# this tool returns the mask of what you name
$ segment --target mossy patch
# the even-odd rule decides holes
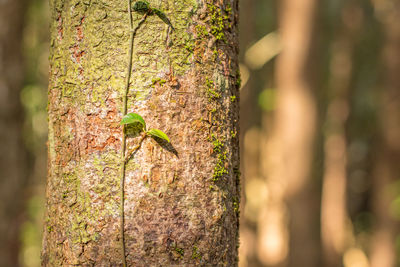
[[[213,100],[221,98],[221,94],[215,90],[215,82],[207,77],[206,78],[206,91],[208,98],[210,102]]]
[[[225,34],[225,31],[231,29],[231,19],[232,9],[230,5],[227,5],[225,9],[220,8],[220,7],[213,4],[207,4],[207,8],[209,13],[211,14],[210,17],[210,21],[211,25],[210,32],[217,40],[221,40],[222,41],[227,42]]]
[[[219,180],[223,175],[228,173],[228,171],[226,167],[227,151],[225,151],[223,142],[217,138],[217,136],[213,133],[212,133],[209,139],[213,145],[213,153],[217,154],[217,159],[216,164],[213,171],[213,176],[212,180],[215,182]]]
[[[202,258],[202,256],[199,250],[198,246],[194,245],[192,251],[192,253],[191,258],[194,259],[201,260]]]

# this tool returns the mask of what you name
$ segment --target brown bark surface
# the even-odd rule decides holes
[[[0,2],[0,219],[0,266],[18,266],[18,256],[20,239],[19,234],[19,227],[21,223],[24,196],[23,192],[27,177],[27,164],[26,151],[23,144],[22,135],[22,109],[20,101],[20,93],[23,83],[23,67],[21,46],[22,40],[22,29],[24,14],[24,1],[14,0],[6,0]]]
[[[237,259],[239,167],[238,154],[238,123],[237,8],[237,1],[220,1],[171,0],[160,3],[151,1],[150,5],[165,12],[176,31],[171,31],[165,23],[155,15],[149,16],[138,30],[134,40],[133,67],[130,90],[128,96],[128,111],[142,115],[149,128],[156,128],[165,132],[171,140],[171,144],[147,138],[127,165],[125,189],[125,241],[128,266],[236,266]],[[50,4],[52,14],[49,98],[49,161],[47,187],[47,211],[42,256],[42,266],[122,266],[119,229],[120,221],[120,180],[122,127],[118,124],[122,118],[125,72],[128,62],[129,25],[126,1],[73,1],[53,0]],[[127,150],[135,146],[139,139],[137,130],[128,128]],[[143,15],[133,12],[134,28]]]

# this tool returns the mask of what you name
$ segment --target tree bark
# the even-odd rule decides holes
[[[174,31],[155,14],[147,16],[134,37],[132,74],[127,105],[129,111],[142,115],[148,127],[163,130],[169,137],[172,143],[146,138],[126,166],[125,197],[125,221],[124,225],[127,266],[237,266],[237,254],[239,169],[238,138],[238,98],[237,27],[238,13],[236,0],[215,1],[169,0],[149,5],[164,12],[174,27]],[[119,123],[122,117],[130,32],[127,1],[51,0],[50,7],[52,12],[49,99],[49,122],[47,200],[47,211],[42,256],[42,266],[120,266],[123,262],[120,240],[120,177],[123,131]],[[135,129],[127,129],[127,151],[138,144],[140,138]],[[133,12],[133,28],[143,18],[143,14]]]
[[[19,227],[21,223],[24,196],[23,195],[24,186],[27,180],[27,156],[22,137],[22,128],[23,114],[19,95],[23,85],[24,76],[22,54],[21,46],[24,14],[24,1],[5,0],[0,2],[0,219],[0,266],[19,266],[18,261],[18,256],[20,244],[19,231]]]

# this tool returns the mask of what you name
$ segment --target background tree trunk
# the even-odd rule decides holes
[[[172,144],[159,143],[148,137],[127,165],[125,191],[125,241],[128,266],[162,266],[185,265],[236,266],[237,259],[239,167],[238,154],[238,86],[237,1],[168,0],[149,4],[164,11],[174,27],[174,32],[157,16],[149,16],[138,30],[134,40],[133,69],[128,101],[128,112],[134,112],[143,116],[149,128],[158,128],[167,133]],[[120,180],[122,127],[118,124],[121,119],[130,34],[126,1],[72,1],[54,0],[49,3],[52,12],[49,99],[49,161],[47,187],[47,211],[41,264],[49,266],[82,265],[117,266],[122,264],[119,229],[120,221]],[[131,148],[139,141],[134,131],[128,130],[127,148]],[[133,12],[134,28],[144,15]]]
[[[351,246],[349,239],[349,225],[350,219],[347,209],[347,203],[348,163],[347,154],[348,142],[346,134],[347,129],[346,125],[350,112],[350,97],[353,93],[355,69],[354,68],[355,48],[358,44],[360,37],[363,15],[359,0],[353,0],[351,1],[344,1],[338,15],[338,19],[335,23],[336,29],[333,39],[329,48],[332,56],[330,66],[330,74],[328,82],[327,110],[324,120],[324,170],[322,186],[321,207],[321,234],[323,257],[325,267],[336,267],[342,265],[344,252]]]
[[[372,210],[376,217],[374,231],[371,248],[371,267],[384,267],[397,266],[399,262],[398,248],[396,245],[400,231],[399,223],[400,213],[400,207],[398,203],[399,197],[399,180],[400,170],[399,166],[400,158],[400,84],[400,1],[386,1],[381,3],[375,2],[375,9],[377,16],[383,27],[384,39],[382,63],[383,69],[383,85],[380,89],[379,94],[380,99],[379,122],[379,135],[376,150],[376,159],[374,163],[372,203]]]
[[[276,153],[277,163],[275,175],[285,181],[285,195],[288,206],[290,244],[289,247],[288,266],[320,266],[320,248],[318,231],[319,227],[319,194],[318,181],[314,176],[313,170],[317,121],[317,109],[315,92],[316,70],[315,64],[316,60],[315,49],[316,33],[315,29],[318,1],[312,0],[286,0],[280,2],[280,27],[282,51],[277,59],[276,71],[277,87],[276,113],[274,129],[274,135],[276,139]]]
[[[24,76],[21,45],[22,41],[22,28],[24,16],[24,1],[12,0],[0,1],[0,219],[0,266],[19,266],[18,261],[18,255],[20,243],[19,232],[22,216],[23,205],[25,197],[23,194],[25,184],[27,180],[27,155],[23,144],[22,135],[22,128],[23,114],[20,99],[20,92],[22,88]]]

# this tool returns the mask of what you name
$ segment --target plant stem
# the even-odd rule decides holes
[[[141,139],[140,139],[138,144],[133,148],[129,151],[128,150],[127,156],[125,160],[125,164],[129,163],[128,162],[132,157],[136,151],[138,151],[146,137],[148,137],[145,133],[141,135]]]
[[[123,267],[127,267],[125,248],[125,241],[124,228],[125,224],[124,215],[124,204],[125,172],[126,168],[127,160],[125,160],[126,146],[126,125],[123,125],[122,149],[121,150],[121,165],[120,194],[120,241]],[[133,52],[134,38],[138,29],[148,16],[148,11],[142,18],[137,25],[133,30],[133,23],[131,7],[131,0],[128,0],[128,13],[129,19],[130,37],[127,72],[126,76],[125,93],[123,99],[123,116],[127,115],[127,102],[129,90],[129,85],[131,76]]]

